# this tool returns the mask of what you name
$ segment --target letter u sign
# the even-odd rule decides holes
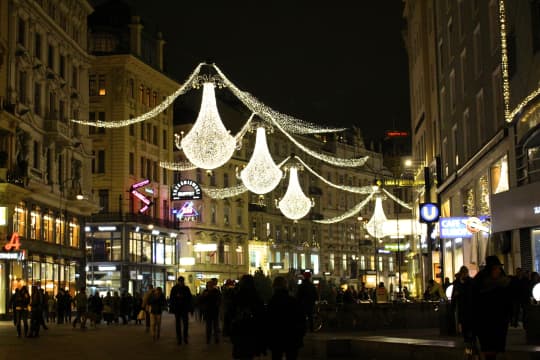
[[[419,213],[420,217],[419,221],[423,223],[430,223],[438,221],[440,214],[439,205],[435,203],[422,203],[420,204],[419,205]]]

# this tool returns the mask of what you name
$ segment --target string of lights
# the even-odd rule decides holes
[[[377,191],[378,190],[372,189],[372,192],[364,199],[362,201],[346,212],[338,216],[332,218],[319,220],[313,220],[314,222],[322,224],[331,224],[340,222],[346,219],[354,216],[358,214],[368,203]]]
[[[501,50],[501,62],[503,94],[504,110],[505,118],[507,122],[511,122],[513,120],[510,116],[510,85],[509,81],[508,58],[507,40],[506,25],[506,13],[504,0],[499,0],[499,18]]]
[[[540,88],[538,88],[527,96],[523,101],[519,104],[510,112],[509,117],[509,118],[511,122],[519,112],[520,113],[523,109],[526,106],[535,98],[539,96],[540,96]]]
[[[244,184],[240,184],[232,187],[222,188],[210,188],[202,187],[203,192],[208,196],[213,199],[223,199],[236,196],[248,191]]]
[[[353,193],[362,194],[370,194],[373,190],[373,186],[356,187],[352,186],[340,185],[334,183],[326,179],[310,167],[299,157],[295,155],[295,159],[299,161],[303,166],[306,169],[316,177],[328,185],[337,189]]]
[[[382,191],[389,197],[394,201],[403,207],[409,210],[412,210],[412,206],[409,204],[408,204],[395,196],[387,190],[383,188],[382,187]]]
[[[70,121],[80,124],[90,126],[106,128],[118,128],[141,122],[152,118],[163,112],[166,108],[170,106],[177,97],[187,92],[192,86],[193,81],[199,73],[203,63],[200,63],[191,74],[182,86],[172,94],[168,96],[157,106],[151,110],[139,116],[130,119],[115,121],[90,121],[74,119]]]
[[[190,162],[189,161],[177,162],[170,162],[162,161],[159,163],[160,167],[175,171],[186,171],[196,169],[197,167]]]
[[[272,116],[268,114],[268,116],[274,126],[278,129],[292,142],[299,148],[306,153],[311,156],[317,159],[332,165],[340,167],[356,167],[363,166],[369,157],[367,156],[360,158],[346,159],[340,158],[317,152],[308,148],[299,142],[282,127]]]
[[[268,116],[272,116],[285,128],[289,131],[296,134],[311,134],[320,133],[339,132],[345,130],[345,128],[324,128],[320,126],[279,112],[266,105],[249,93],[241,90],[227,78],[217,65],[211,64],[214,68],[226,87],[251,111],[258,114],[262,119],[270,123],[271,122]]]

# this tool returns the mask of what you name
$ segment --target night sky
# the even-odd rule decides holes
[[[383,138],[384,131],[392,129],[406,130],[410,129],[407,57],[402,35],[403,25],[401,0],[367,1],[332,1],[323,6],[314,2],[286,1],[172,1],[124,0],[134,6],[149,30],[160,29],[167,42],[165,50],[165,71],[179,81],[183,81],[199,62],[211,60],[241,89],[249,92],[274,109],[311,122],[360,128],[366,139]]]

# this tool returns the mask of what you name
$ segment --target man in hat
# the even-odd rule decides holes
[[[486,259],[486,266],[473,278],[472,291],[472,299],[473,331],[479,341],[482,352],[485,360],[496,359],[497,353],[504,353],[505,351],[507,332],[512,309],[512,293],[510,289],[510,278],[505,274],[502,264],[497,256],[488,256]]]

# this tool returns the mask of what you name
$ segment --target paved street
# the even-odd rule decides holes
[[[50,324],[50,330],[42,331],[40,338],[17,338],[15,329],[11,322],[6,321],[0,322],[0,360],[27,359],[52,359],[57,360],[61,358],[94,359],[119,359],[126,356],[131,360],[170,357],[186,359],[231,359],[231,345],[226,338],[219,344],[206,345],[203,324],[194,320],[191,327],[190,345],[177,345],[174,330],[174,317],[168,313],[163,316],[162,338],[154,343],[142,325],[99,325],[97,329],[91,328],[86,330],[74,329],[69,325]],[[430,359],[436,357],[440,360],[445,359],[461,359],[463,352],[460,339],[456,337],[440,337],[436,329],[420,329],[416,330],[388,330],[381,332],[337,333],[327,333],[307,334],[305,341],[305,346],[301,352],[301,359],[319,359],[330,358],[351,359],[360,357],[372,360],[377,359]],[[539,348],[525,345],[523,330],[511,329],[509,334],[507,359],[531,359],[538,354]],[[259,359],[269,359],[270,355]]]

